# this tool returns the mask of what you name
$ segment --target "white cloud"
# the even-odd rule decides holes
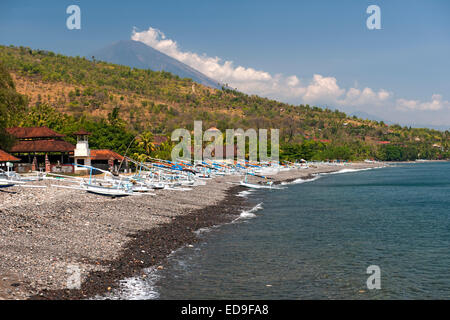
[[[340,105],[346,105],[355,107],[367,105],[373,106],[380,107],[384,106],[389,98],[393,96],[391,93],[381,88],[377,93],[373,89],[365,87],[362,91],[356,88],[352,88],[348,89],[344,99],[338,101]]]
[[[328,105],[338,107],[343,110],[358,110],[387,117],[403,114],[407,111],[412,114],[405,118],[414,118],[414,112],[435,111],[450,109],[450,102],[443,100],[441,95],[434,94],[430,102],[422,102],[418,100],[394,99],[394,94],[384,89],[376,90],[367,87],[360,90],[356,81],[355,86],[347,89],[340,87],[336,78],[315,74],[311,80],[301,80],[295,75],[271,74],[262,70],[237,66],[231,61],[224,61],[218,57],[211,57],[204,54],[200,55],[196,53],[181,50],[176,41],[167,38],[160,30],[151,27],[147,30],[139,31],[134,27],[131,40],[140,41],[182,62],[212,78],[248,94],[255,94],[292,103],[304,103],[320,105]],[[416,120],[421,120],[421,115],[416,115]]]
[[[442,96],[438,94],[433,94],[430,102],[422,102],[415,100],[397,99],[397,109],[404,111],[419,110],[426,111],[436,111],[450,108],[450,102],[442,100]]]
[[[292,76],[291,76],[287,78],[287,85],[291,87],[294,87],[300,84],[300,82],[296,75]]]
[[[321,75],[315,74],[311,83],[307,86],[305,94],[303,96],[304,101],[310,103],[325,101],[332,103],[336,102],[339,97],[345,93],[345,90],[340,88],[337,84],[336,78],[332,77],[324,77]]]
[[[383,101],[389,98],[390,96],[391,98],[391,93],[390,93],[387,91],[383,89],[381,89],[378,93],[378,98],[382,101]]]
[[[220,57],[209,57],[205,55],[199,55],[196,53],[188,52],[184,52],[179,49],[177,42],[166,38],[166,36],[159,30],[151,27],[146,31],[138,32],[134,27],[132,34],[132,40],[139,41],[144,43],[180,61],[188,65],[210,77],[225,83],[227,82],[270,81],[273,77],[268,73],[263,71],[259,71],[252,68],[245,68],[241,66],[235,67],[232,61],[226,61],[222,63]]]

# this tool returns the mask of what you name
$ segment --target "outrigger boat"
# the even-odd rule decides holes
[[[248,188],[257,189],[271,189],[272,187],[272,182],[270,182],[266,184],[257,184],[249,183],[244,181],[240,181],[240,185]]]
[[[132,195],[133,194],[132,185],[129,181],[123,181],[121,178],[117,179],[108,171],[107,171],[89,166],[77,165],[78,166],[86,168],[90,171],[88,183],[82,183],[81,186],[88,192],[108,196],[116,197]],[[94,170],[101,172],[105,174],[105,179],[102,180],[92,179],[92,174]]]
[[[190,168],[186,164],[181,162],[177,163],[166,160],[148,158],[156,162],[148,163],[145,165],[151,170],[158,170],[157,174],[158,180],[155,184],[154,179],[154,175],[152,172],[151,179],[147,182],[157,189],[175,190],[182,191],[188,191],[193,189],[187,187],[195,186],[201,184],[194,178],[198,178],[198,176],[193,177],[199,172],[195,170]]]
[[[106,196],[116,197],[132,195],[133,194],[133,190],[124,188],[120,185],[112,186],[105,186],[89,184],[83,184],[84,189],[88,192]]]
[[[249,173],[248,172],[245,176],[243,181],[240,181],[240,185],[248,188],[257,189],[271,189],[273,184],[273,181],[268,181],[265,183],[259,183],[257,184],[253,183],[249,183],[247,180],[247,175],[251,175],[262,178],[266,178],[267,180],[267,177],[261,176],[255,174]]]
[[[5,188],[15,186],[15,183],[9,180],[5,179],[0,176],[0,188]]]
[[[5,172],[4,170],[0,169],[0,188],[4,188],[11,187],[18,185],[25,184],[26,182],[19,180],[21,179],[19,175],[13,171],[9,171],[9,165],[8,167],[8,171]]]
[[[116,179],[110,172],[100,169],[89,166],[74,164],[76,166],[85,168],[89,169],[89,179],[87,182],[84,178],[80,178],[62,175],[48,173],[47,175],[53,176],[64,179],[68,179],[65,181],[72,182],[78,184],[78,186],[72,186],[50,185],[54,187],[73,189],[79,190],[83,190],[87,192],[106,196],[115,197],[120,197],[124,196],[133,195],[132,185],[129,181],[125,181],[120,178]],[[101,172],[105,174],[105,179],[97,179],[92,176],[93,171],[97,171]]]

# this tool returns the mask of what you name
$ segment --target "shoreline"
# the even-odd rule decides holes
[[[119,280],[134,276],[144,276],[144,269],[150,267],[163,268],[169,254],[180,247],[198,242],[196,230],[230,222],[238,217],[242,211],[250,207],[247,199],[237,194],[247,188],[234,184],[240,180],[240,176],[216,177],[207,182],[206,186],[199,186],[190,191],[184,192],[161,190],[154,196],[129,197],[125,199],[111,199],[84,193],[74,194],[73,190],[48,188],[44,189],[13,189],[7,193],[0,193],[0,202],[10,198],[6,208],[0,206],[0,227],[7,232],[1,232],[0,243],[3,248],[0,259],[0,299],[87,299],[103,295],[119,287]],[[274,178],[275,183],[287,183],[300,179],[306,180],[319,173],[327,173],[348,169],[363,169],[387,166],[383,163],[354,163],[343,165],[313,165],[307,169],[296,169],[279,172]],[[82,279],[81,289],[65,289],[68,275],[66,267],[71,264],[79,265]],[[14,196],[24,192],[23,205],[13,205]],[[16,230],[15,239],[4,239]],[[14,218],[19,218],[19,224]]]
[[[83,283],[80,290],[69,290],[65,289],[46,291],[29,298],[32,299],[54,299],[59,300],[92,298],[106,293],[119,287],[118,281],[129,277],[138,275],[145,277],[144,269],[154,266],[162,267],[171,253],[183,246],[196,243],[199,239],[193,231],[230,222],[244,209],[246,200],[236,195],[245,188],[238,186],[233,186],[228,192],[227,196],[217,204],[182,215],[177,216],[169,222],[149,230],[143,230],[131,235],[131,239],[124,247],[118,259],[108,262],[109,270],[92,272],[88,276]]]
[[[395,164],[413,164],[430,163],[435,163],[450,162],[450,159],[444,159],[440,160],[423,160],[405,161],[400,161],[390,162],[388,163]]]

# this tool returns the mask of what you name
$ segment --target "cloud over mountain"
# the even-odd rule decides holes
[[[395,121],[410,122],[421,120],[423,111],[442,111],[443,113],[438,122],[450,123],[450,102],[443,99],[442,95],[434,94],[429,102],[396,98],[394,93],[384,89],[375,90],[367,87],[363,89],[354,87],[346,88],[339,87],[337,78],[318,74],[314,74],[312,79],[303,79],[295,75],[271,74],[265,71],[243,66],[236,66],[233,61],[225,61],[218,57],[211,57],[207,55],[182,50],[176,41],[167,38],[164,33],[150,26],[148,30],[140,31],[134,28],[130,39],[142,42],[182,62],[208,76],[232,87],[249,94],[255,94],[292,103],[304,103],[320,105],[328,105],[338,107],[344,111],[352,111],[356,110],[390,118]]]
[[[413,100],[397,99],[397,105],[398,109],[405,111],[412,110],[418,110],[427,111],[425,110],[436,111],[446,109],[450,109],[450,102],[442,100],[442,95],[434,94],[429,102],[422,102],[417,100]]]

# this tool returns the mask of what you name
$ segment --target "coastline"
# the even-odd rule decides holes
[[[203,228],[230,222],[249,206],[246,199],[236,195],[246,188],[233,184],[240,180],[239,175],[213,178],[204,186],[198,186],[187,192],[161,190],[154,196],[143,196],[114,199],[62,189],[20,189],[15,187],[0,193],[1,254],[0,259],[0,299],[86,299],[101,295],[118,288],[119,280],[134,276],[145,276],[143,269],[153,266],[163,268],[167,257],[171,252],[185,245],[195,243],[198,239],[194,231]],[[309,179],[313,174],[334,172],[344,169],[362,169],[380,167],[384,163],[353,163],[344,165],[313,165],[307,169],[296,169],[280,172],[274,177],[275,183],[287,183],[300,179]],[[81,272],[82,285],[80,290],[66,288],[68,265],[77,265]],[[35,182],[42,185],[50,182]]]

